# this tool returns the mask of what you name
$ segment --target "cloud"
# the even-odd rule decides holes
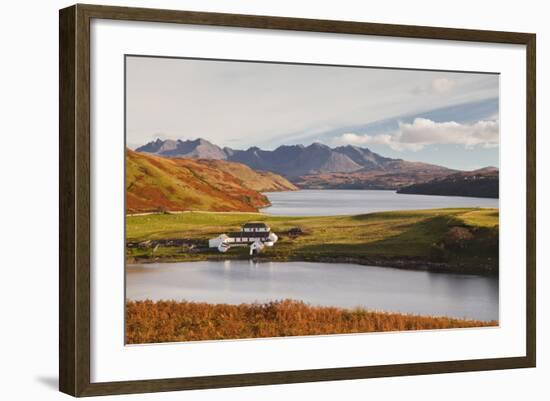
[[[337,144],[368,145],[372,144],[385,145],[397,151],[418,151],[429,145],[446,144],[462,145],[466,148],[472,148],[478,146],[489,148],[499,147],[499,126],[496,120],[481,121],[471,124],[461,124],[453,121],[445,122],[436,122],[423,118],[417,118],[411,123],[400,123],[397,131],[392,134],[383,134],[371,135],[351,133],[346,133],[336,138],[333,142]]]
[[[430,83],[423,85],[414,87],[411,92],[415,95],[436,95],[445,94],[451,91],[455,86],[455,80],[447,78],[441,77],[432,79]]]
[[[453,89],[455,83],[453,80],[446,78],[437,78],[432,81],[432,88],[435,92],[440,93],[445,93]]]
[[[396,121],[403,116],[417,115],[422,112],[491,99],[497,99],[499,95],[499,75],[434,71],[379,69],[223,61],[129,57],[126,64],[127,92],[127,142],[145,144],[155,132],[163,132],[169,139],[191,139],[203,137],[219,145],[243,148],[254,146],[271,149],[283,144],[296,143],[319,137],[325,139],[347,132],[372,133],[357,127],[389,119]],[[443,118],[421,115],[439,121],[449,121],[461,118],[447,115]],[[424,88],[426,96],[414,96],[414,87]],[[486,118],[476,115],[475,119]]]

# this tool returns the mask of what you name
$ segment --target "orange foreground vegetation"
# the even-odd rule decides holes
[[[390,331],[438,329],[496,326],[496,321],[487,322],[436,317],[407,315],[393,313],[373,312],[362,309],[349,310],[332,307],[314,307],[297,301],[286,300],[262,304],[246,304],[236,305],[165,301],[154,302],[150,301],[128,301],[126,308],[126,343],[131,344],[206,340],[333,334]]]

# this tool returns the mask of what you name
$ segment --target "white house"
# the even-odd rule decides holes
[[[265,246],[271,247],[277,242],[278,238],[276,234],[271,231],[270,227],[263,223],[246,223],[241,227],[241,231],[237,232],[231,232],[226,234],[222,234],[209,240],[209,248],[216,248],[221,252],[226,252],[231,246],[250,246],[251,250],[251,254],[255,251],[259,251]]]
[[[257,223],[253,222],[251,223],[247,223],[242,226],[241,231],[242,232],[270,232],[271,228],[264,223]]]

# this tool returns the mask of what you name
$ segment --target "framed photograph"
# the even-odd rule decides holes
[[[60,391],[76,396],[132,393],[534,367],[536,358],[535,275],[535,34],[274,17],[81,5],[60,10]]]

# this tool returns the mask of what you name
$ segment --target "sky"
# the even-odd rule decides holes
[[[242,149],[254,146],[269,150],[281,145],[323,143],[331,146],[354,145],[368,148],[384,156],[431,163],[464,170],[499,165],[499,76],[495,74],[308,65],[127,56],[126,63],[127,145],[134,148],[156,139],[189,139],[204,138],[220,146]]]

